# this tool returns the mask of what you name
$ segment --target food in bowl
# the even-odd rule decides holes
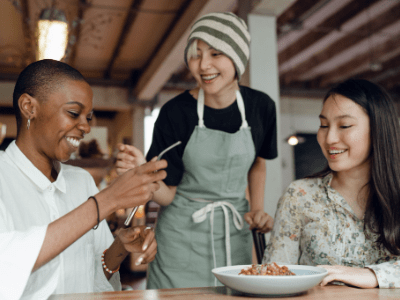
[[[264,275],[283,276],[291,276],[295,275],[295,273],[291,272],[286,265],[281,267],[279,266],[274,262],[270,264],[262,264],[260,265],[254,264],[246,269],[242,269],[239,274],[240,275]]]

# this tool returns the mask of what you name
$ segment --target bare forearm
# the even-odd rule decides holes
[[[166,176],[166,172],[160,169],[167,167],[167,162],[164,160],[147,163],[140,167],[128,171],[119,177],[109,186],[95,195],[98,204],[99,214],[97,209],[96,202],[92,199],[86,201],[81,205],[61,218],[49,224],[42,247],[32,271],[34,271],[54,258],[83,235],[97,224],[98,220],[100,221],[110,214],[118,209],[136,206],[144,204],[148,201],[159,186],[156,182],[163,180]]]
[[[117,236],[114,241],[113,243],[107,251],[105,257],[105,263],[107,267],[111,270],[116,270],[120,265],[129,253],[125,248],[123,244]],[[103,269],[105,275],[109,280],[112,275]]]
[[[379,283],[377,279],[376,275],[373,270],[366,268],[350,267],[338,265],[318,265],[328,271],[328,274],[319,285],[324,286],[330,282],[335,281],[339,281],[355,286],[362,288],[375,288],[379,286]]]
[[[96,205],[93,199],[88,200],[74,210],[62,217],[49,224],[43,244],[35,264],[31,272],[33,272],[51,260],[58,255],[87,232],[93,228],[97,223],[97,210]],[[104,219],[108,215],[114,211],[113,204],[108,202],[104,195],[97,194],[96,198],[99,204],[100,220]]]
[[[265,160],[258,157],[249,172],[248,177],[249,184],[250,206],[250,211],[259,210],[264,210],[264,195],[265,187],[266,173],[266,169]]]
[[[160,205],[165,206],[170,204],[173,200],[175,196],[176,192],[176,186],[168,186],[162,181],[159,182],[160,186],[160,189],[155,192],[154,193],[153,200]]]

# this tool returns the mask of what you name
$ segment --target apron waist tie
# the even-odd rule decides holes
[[[221,207],[223,211],[224,215],[225,223],[225,241],[227,260],[227,266],[231,266],[231,252],[229,220],[229,213],[227,208],[231,208],[233,220],[235,227],[239,230],[243,229],[244,223],[243,219],[232,203],[225,201],[216,201],[208,204],[204,207],[198,210],[192,214],[192,218],[195,223],[200,223],[207,219],[207,215],[209,212],[211,213],[210,218],[212,247],[214,264],[214,268],[216,268],[216,258],[215,253],[213,232],[214,214],[214,209],[217,207]],[[201,199],[190,199],[198,202],[211,202]]]

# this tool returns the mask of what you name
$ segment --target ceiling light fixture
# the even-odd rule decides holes
[[[296,135],[291,135],[287,140],[288,144],[292,146],[294,146],[298,144],[299,142],[299,141]]]
[[[64,56],[68,41],[68,25],[66,17],[63,11],[53,8],[49,8],[42,11],[38,22],[37,35],[37,43],[38,47],[37,54],[37,60],[48,59],[61,60]]]
[[[6,125],[0,122],[0,146],[4,140],[6,136],[6,127],[7,129]]]
[[[289,125],[290,131],[288,132],[291,132],[290,136],[285,139],[286,142],[291,146],[295,146],[297,145],[305,142],[305,138],[301,136],[296,133],[295,128],[293,122],[294,122],[294,118],[292,112],[294,105],[288,103],[289,117]]]
[[[295,145],[301,144],[305,142],[305,138],[296,134],[292,134],[294,135],[289,136],[286,140],[288,144],[292,146],[297,146]]]
[[[375,72],[380,71],[384,68],[383,67],[381,63],[377,62],[371,62],[369,65],[370,70]]]

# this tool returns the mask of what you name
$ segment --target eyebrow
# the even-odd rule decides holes
[[[84,105],[82,103],[75,101],[71,101],[66,103],[68,105],[75,104],[81,107],[82,108],[84,108]],[[93,109],[88,113],[90,114],[94,114],[94,110]]]
[[[74,104],[78,105],[83,108],[85,106],[80,102],[75,101],[72,101],[65,103],[69,105]]]
[[[350,115],[346,114],[347,115],[341,115],[334,118],[334,120],[347,118],[356,119],[356,118]],[[321,119],[327,119],[324,115],[320,114],[319,117]]]

